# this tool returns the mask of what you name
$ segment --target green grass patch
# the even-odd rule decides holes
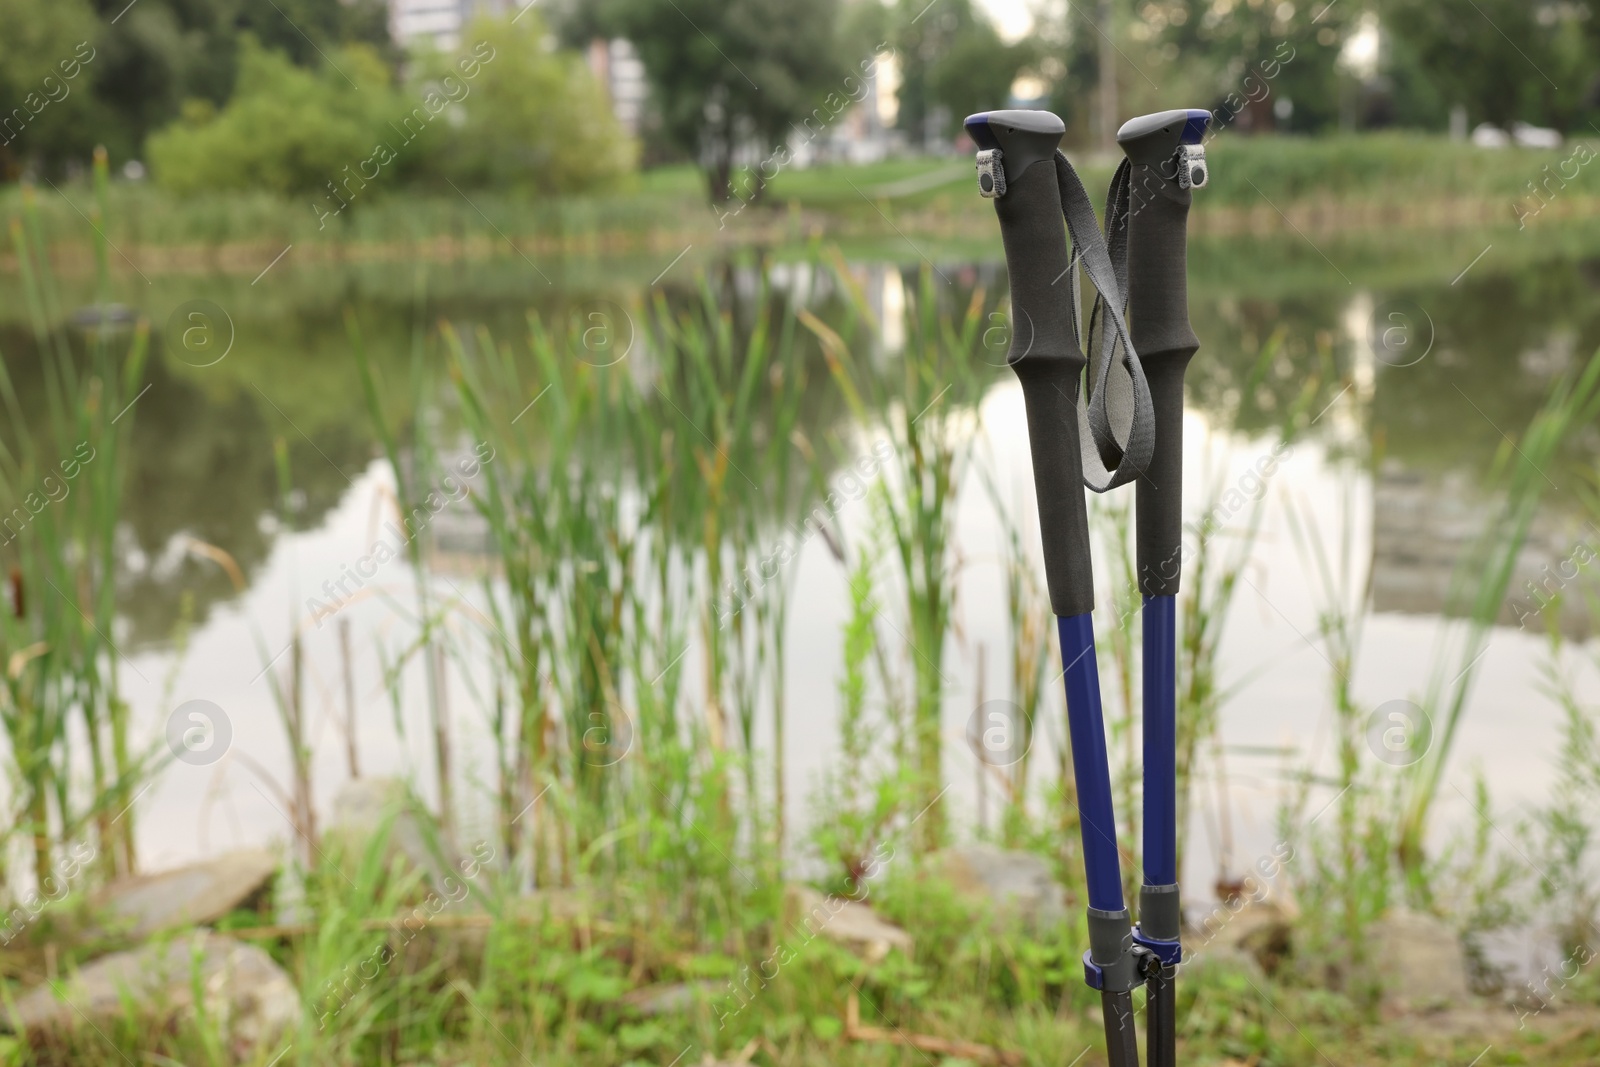
[[[232,246],[353,245],[401,249],[433,241],[437,256],[477,258],[506,252],[513,237],[522,252],[599,253],[691,241],[700,244],[799,242],[818,234],[853,240],[978,230],[989,218],[989,208],[971,185],[972,167],[965,157],[916,157],[859,165],[839,164],[781,171],[756,200],[711,207],[700,172],[685,164],[643,170],[613,194],[542,199],[509,193],[416,186],[374,188],[342,215],[321,221],[314,204],[264,193],[219,193],[180,197],[152,185],[117,182],[109,191],[107,237],[125,254],[141,248],[211,248]],[[1321,138],[1249,137],[1225,132],[1209,148],[1212,178],[1200,201],[1204,208],[1295,210],[1310,205],[1368,209],[1348,228],[1377,227],[1369,209],[1382,207],[1384,227],[1403,223],[1443,204],[1504,201],[1506,223],[1541,205],[1534,193],[1568,213],[1600,192],[1590,164],[1596,148],[1578,142],[1559,149],[1485,149],[1435,136],[1386,133]],[[17,216],[25,196],[36,196],[42,238],[55,243],[81,243],[86,189],[70,182],[57,189],[0,191],[0,215]],[[1113,155],[1070,152],[1091,191],[1105,188],[1115,163]]]

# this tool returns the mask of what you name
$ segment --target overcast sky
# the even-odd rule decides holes
[[[1031,27],[1032,19],[1025,0],[977,0],[978,4],[988,12],[995,23],[1002,37],[1009,42],[1025,35]]]

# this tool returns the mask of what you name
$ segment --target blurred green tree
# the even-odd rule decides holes
[[[1063,118],[1067,128],[1065,141],[1068,145],[1085,143],[1091,139],[1090,111],[1095,100],[1099,75],[1099,38],[1073,4],[1062,4],[1041,11],[1030,39],[1039,53],[1037,72],[1046,86],[1046,108]]]
[[[1448,105],[1463,104],[1472,123],[1488,122],[1504,128],[1518,120],[1568,130],[1578,127],[1581,116],[1595,108],[1595,88],[1600,76],[1600,30],[1593,4],[1552,0],[1474,0],[1469,9],[1427,0],[1393,0],[1382,7],[1383,26],[1403,48],[1402,56]],[[1437,115],[1419,113],[1404,100],[1396,100],[1403,117],[1437,121]]]
[[[546,47],[547,33],[537,17],[527,13],[516,22],[480,19],[463,37],[468,43],[452,54],[423,53],[415,58],[412,81],[402,91],[391,84],[388,65],[369,46],[351,45],[334,51],[320,68],[308,69],[244,36],[237,90],[220,111],[206,100],[188,102],[181,120],[149,138],[149,155],[156,181],[181,193],[250,188],[313,198],[313,208],[324,223],[359,201],[410,179],[447,179],[457,185],[565,193],[606,185],[632,169],[633,148],[614,120],[606,100],[579,57]]]
[[[50,0],[0,0],[0,106],[16,108],[53,66],[77,58],[84,75],[70,81],[67,92],[30,122],[27,134],[0,148],[0,175],[16,173],[24,162],[55,169],[68,159],[86,157],[95,144],[105,144],[116,162],[141,155],[148,134],[174,120],[186,100],[205,100],[220,108],[233,92],[241,63],[240,40],[247,34],[305,67],[326,66],[344,43],[366,42],[392,66],[398,56],[390,41],[385,0]],[[79,41],[88,45],[75,56]]]
[[[35,0],[0,0],[0,115],[0,178],[14,177],[29,158],[51,157],[82,141],[78,132],[89,109],[92,93],[90,71],[97,56],[93,43],[99,29],[94,14],[84,0],[67,0],[43,6]]]
[[[185,101],[200,99],[221,107],[235,90],[235,82],[245,63],[240,46],[243,35],[253,36],[264,47],[281,51],[302,67],[314,68],[332,64],[341,44],[363,41],[393,63],[384,0],[137,0],[94,0],[102,20],[97,45],[103,51],[95,66],[95,94],[100,107],[94,135],[111,149],[113,158],[138,155],[147,136],[176,117]],[[347,68],[340,77],[360,82]],[[30,0],[41,8],[46,0]]]
[[[901,80],[897,124],[915,144],[934,145],[954,137],[968,113],[1005,107],[1017,74],[1039,58],[1030,41],[1006,44],[986,16],[968,0],[898,0],[892,24],[893,42],[900,61]]]
[[[698,161],[705,174],[712,202],[725,202],[732,194],[732,170],[738,150],[752,147],[763,155],[786,143],[792,127],[823,104],[831,93],[845,95],[844,81],[857,51],[868,56],[877,42],[846,43],[839,39],[839,0],[672,0],[604,0],[582,17],[582,25],[592,33],[629,38],[641,57],[652,93],[652,108],[666,138]]]
[[[239,49],[223,10],[206,4],[178,8],[163,0],[148,4],[143,0],[122,12],[120,4],[97,1],[102,20],[96,42],[100,52],[93,71],[97,105],[96,132],[116,161],[138,155],[148,134],[176,116],[184,100],[193,98],[206,99],[220,105],[230,92]]]
[[[424,82],[450,88],[450,78],[468,87],[460,111],[425,157],[424,169],[461,185],[555,193],[608,188],[635,168],[636,147],[614,118],[607,97],[577,54],[547,48],[547,30],[534,12],[526,12],[516,22],[479,20],[463,37],[488,48],[491,60],[477,54],[481,69],[474,78],[466,79],[462,56],[437,56],[418,62]]]
[[[388,6],[385,0],[208,0],[214,4],[230,10],[235,31],[252,34],[264,47],[286,53],[298,66],[315,67],[326,61],[334,46],[352,43],[367,43],[389,60],[398,59],[388,25]]]
[[[1139,6],[1140,24],[1135,28],[1148,43],[1150,55],[1162,81],[1177,73],[1186,91],[1201,95],[1193,104],[1213,110],[1213,129],[1323,131],[1342,122],[1353,126],[1359,118],[1354,104],[1357,85],[1341,66],[1341,53],[1362,13],[1360,5],[1319,0],[1299,0],[1231,2],[1227,0],[1151,0]]]
[[[346,198],[357,194],[376,174],[362,174],[360,164],[372,158],[377,144],[401,139],[390,123],[401,121],[410,108],[391,87],[389,70],[376,53],[365,46],[348,46],[331,55],[329,65],[315,71],[297,67],[283,53],[266,50],[247,35],[241,42],[238,82],[232,98],[219,112],[208,100],[188,101],[180,121],[149,137],[148,153],[154,176],[161,184],[183,193],[217,190],[264,189],[289,195],[342,189]],[[395,159],[379,160],[380,169],[407,161],[394,151]],[[350,168],[356,169],[357,181],[350,181]]]

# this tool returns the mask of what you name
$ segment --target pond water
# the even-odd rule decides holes
[[[1186,497],[1194,511],[1209,488],[1267,497],[1261,536],[1224,630],[1223,682],[1235,686],[1221,714],[1225,777],[1210,763],[1190,829],[1188,899],[1202,901],[1219,874],[1240,874],[1271,849],[1289,765],[1331,765],[1330,665],[1315,643],[1319,594],[1287,522],[1291,504],[1334,546],[1346,537],[1358,598],[1370,570],[1370,609],[1352,683],[1365,706],[1421,696],[1435,662],[1451,575],[1493,508],[1488,471],[1507,437],[1521,432],[1558,376],[1600,346],[1600,232],[1523,245],[1515,233],[1395,238],[1391,244],[1293,237],[1199,241],[1192,252],[1192,317],[1203,346],[1189,373]],[[377,362],[398,375],[440,321],[517,337],[530,308],[561,317],[635,306],[651,286],[688,301],[695,271],[708,270],[734,299],[750,299],[758,280],[749,255],[729,263],[693,254],[668,262],[531,264],[512,256],[489,263],[351,267],[299,266],[291,256],[258,280],[201,274],[118,279],[119,295],[158,327],[151,389],[138,401],[120,590],[122,678],[141,742],[159,746],[171,711],[188,699],[212,700],[229,716],[233,749],[213,766],[170,765],[137,801],[140,862],[153,870],[240,845],[285,840],[293,833],[267,776],[288,785],[287,747],[264,672],[319,587],[367,549],[392,509],[393,483],[377,451],[348,340],[345,311],[351,309]],[[1465,821],[1475,768],[1488,775],[1497,811],[1514,812],[1545,798],[1562,717],[1540,686],[1546,643],[1509,602],[1484,655],[1440,802],[1443,825]],[[977,763],[965,743],[981,649],[991,665],[1005,663],[1008,642],[1000,535],[991,500],[971,474],[958,508],[959,589],[944,711],[950,812],[969,827],[980,809]],[[847,577],[819,538],[792,565],[787,694],[791,725],[785,763],[793,824],[805,822],[809,784],[830,759]],[[393,649],[410,624],[377,596],[348,609],[361,772],[411,774],[433,794],[421,669],[408,670],[398,710],[383,691],[381,648]],[[330,625],[305,631],[316,795],[323,809],[347,776],[340,634]],[[975,455],[1030,524],[1034,518],[1021,395],[1011,375],[997,373],[974,413]],[[452,668],[447,684],[467,826],[487,818],[493,767],[471,669]],[[1575,484],[1551,483],[1513,589],[1598,541]],[[879,339],[887,359],[906,339],[893,324],[923,266],[910,244],[849,257],[886,326]],[[429,572],[468,600],[481,599],[474,525],[462,506],[430,547]],[[1263,478],[1259,461],[1277,447],[1277,424],[1307,378],[1321,371],[1312,430]],[[1004,289],[1003,264],[934,254],[937,285],[964,296],[975,285]],[[223,310],[229,347],[221,359],[184,349],[180,334],[197,299]],[[0,348],[25,400],[40,389],[31,337],[18,316],[0,323]],[[805,306],[826,289],[823,267],[780,255],[771,277],[789,302]],[[282,438],[294,478],[292,521],[280,520],[273,439]],[[222,548],[240,564],[246,590],[190,550],[190,538]],[[844,426],[840,437],[854,451],[872,447],[873,428]],[[1045,745],[1059,743],[1061,696],[1051,691]],[[837,516],[847,533],[863,530],[867,507],[856,503]],[[1583,614],[1570,610],[1561,625],[1579,643],[1590,638]],[[411,580],[399,566],[379,580],[404,600]],[[1585,693],[1600,693],[1592,668],[1568,655]],[[0,306],[18,307],[15,277],[2,277]],[[1003,697],[1004,675],[991,667],[985,697]]]

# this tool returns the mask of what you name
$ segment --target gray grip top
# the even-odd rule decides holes
[[[1211,116],[1209,112],[1201,109],[1176,109],[1133,118],[1119,128],[1116,139],[1127,157],[1134,164],[1161,164],[1171,158],[1180,144],[1198,144],[1202,140]]]
[[[1050,111],[1010,109],[973,114],[965,120],[965,128],[980,149],[1000,149],[1008,186],[1015,183],[1035,163],[1052,159],[1065,130],[1064,122]]]

